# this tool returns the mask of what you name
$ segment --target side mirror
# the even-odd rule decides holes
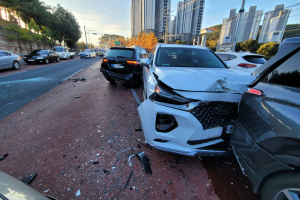
[[[150,64],[150,60],[147,58],[143,59],[142,59],[140,63],[141,66],[148,66]]]
[[[225,61],[224,62],[229,69],[231,66],[229,62]]]

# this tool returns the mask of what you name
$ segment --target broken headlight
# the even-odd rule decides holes
[[[172,91],[172,89],[163,83],[161,81],[155,88],[155,92],[149,97],[151,100],[166,103],[180,105],[186,104],[192,101],[192,100],[181,96]]]

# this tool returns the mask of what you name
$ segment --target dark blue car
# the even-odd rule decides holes
[[[300,188],[300,37],[286,39],[281,43],[277,54],[253,73],[258,76],[249,86],[250,90],[243,94],[239,107],[238,118],[234,125],[235,130],[231,137],[231,142],[234,152],[243,172],[252,181],[254,193],[262,193],[262,199],[266,200],[283,199],[295,199],[299,200]]]

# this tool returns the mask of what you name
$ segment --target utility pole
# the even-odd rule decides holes
[[[86,34],[85,24],[84,27],[86,40],[87,50],[88,48],[88,46]]]
[[[239,20],[236,33],[235,35],[235,39],[232,49],[233,52],[235,52],[235,49],[237,41],[240,25],[243,13],[245,10],[244,11],[245,0],[243,0],[242,3],[241,9],[239,10],[240,16],[239,15]]]

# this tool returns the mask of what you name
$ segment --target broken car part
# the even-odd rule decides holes
[[[128,163],[131,168],[132,164],[131,158],[135,156],[135,155],[139,156],[139,157],[141,160],[143,166],[144,172],[145,172],[151,175],[152,173],[152,172],[149,161],[151,160],[147,158],[144,152],[142,152],[140,153],[131,155],[130,157],[129,155],[128,162]]]
[[[191,47],[187,45],[160,44],[155,47],[155,54],[150,56],[151,64],[143,69],[144,87],[143,95],[145,99],[138,108],[146,143],[158,149],[189,156],[223,156],[232,155],[232,151],[228,149],[229,137],[233,129],[233,122],[237,119],[238,106],[242,93],[248,89],[247,85],[256,78],[249,74],[241,71],[229,69],[217,56],[206,48],[198,47]],[[225,148],[216,148],[215,144],[226,144]]]
[[[131,171],[127,181],[126,182],[125,186],[121,189],[122,191],[128,186],[130,179],[133,174],[133,171]]]
[[[8,154],[4,154],[4,155],[0,157],[0,160],[3,160],[6,156],[7,158]]]
[[[111,173],[107,170],[103,169],[103,172],[108,175],[109,174]]]
[[[27,185],[32,181],[37,174],[35,174],[37,173],[33,174],[25,178],[22,182],[26,184]]]

